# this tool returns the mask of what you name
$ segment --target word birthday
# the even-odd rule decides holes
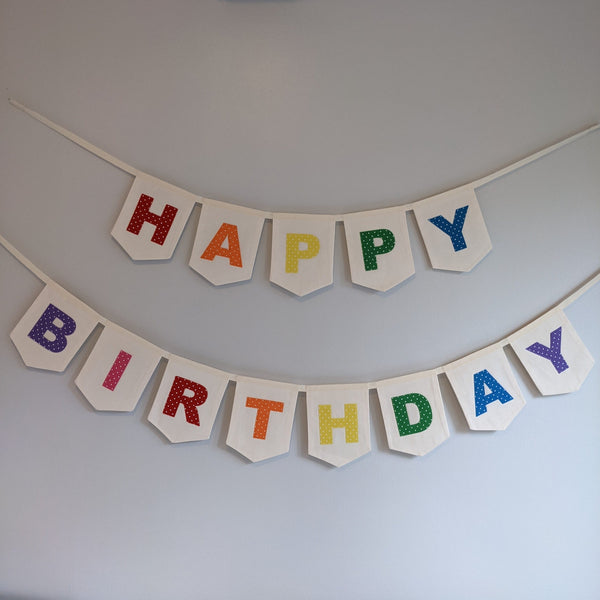
[[[448,438],[449,434],[438,378],[444,372],[450,381],[470,428],[474,430],[497,430],[506,428],[526,404],[503,349],[504,341],[488,347],[438,369],[380,381],[373,384],[299,385],[233,375],[184,358],[172,355],[142,338],[108,321],[50,280],[10,335],[26,366],[53,371],[63,371],[97,325],[102,322],[104,329],[75,381],[78,388],[96,410],[128,412],[134,409],[161,359],[166,358],[167,364],[147,419],[173,443],[209,439],[226,388],[231,380],[236,383],[227,444],[253,462],[288,453],[298,394],[305,391],[308,422],[308,453],[337,467],[370,452],[369,388],[376,388],[385,425],[387,439],[390,449],[415,455],[427,454]],[[593,359],[561,309],[555,308],[506,339],[543,395],[568,393],[579,389],[593,365]]]

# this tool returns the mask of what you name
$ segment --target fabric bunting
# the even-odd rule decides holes
[[[371,383],[324,385],[300,385],[238,376],[171,354],[107,320],[56,284],[0,236],[0,244],[47,284],[9,335],[27,366],[54,371],[63,371],[99,323],[104,328],[74,383],[95,409],[125,412],[133,410],[162,358],[167,358],[167,363],[147,418],[171,443],[209,439],[225,391],[230,381],[237,382],[226,444],[254,462],[288,453],[298,393],[305,390],[308,431],[308,451],[310,455],[334,466],[344,465],[370,452],[369,390],[376,388],[390,450],[423,456],[448,439],[449,433],[437,375],[446,373],[470,427],[475,430],[499,430],[507,427],[525,404],[503,348],[510,343],[542,394],[559,394],[579,389],[593,366],[593,359],[562,310],[600,281],[600,273],[576,290],[558,306],[503,340],[454,362],[432,370]]]
[[[344,224],[352,281],[359,285],[380,291],[387,291],[413,275],[415,271],[406,219],[406,208],[395,208],[349,214],[344,216]]]
[[[382,413],[389,447],[393,450],[414,455],[424,455],[435,448],[450,436],[443,405],[437,374],[432,372],[406,376],[377,383],[377,392]]]
[[[333,242],[336,221],[343,221],[346,229],[352,281],[359,285],[381,291],[389,290],[415,273],[404,218],[407,210],[413,210],[433,268],[455,271],[469,271],[488,254],[492,246],[475,192],[478,188],[527,165],[599,129],[600,125],[594,125],[479,179],[443,193],[398,207],[341,215],[290,214],[265,212],[202,197],[152,176],[126,163],[13,99],[8,99],[12,105],[76,144],[135,177],[133,184],[112,232],[113,236],[134,260],[165,260],[171,257],[194,205],[201,204],[202,210],[190,266],[216,286],[251,279],[262,222],[266,219],[273,219],[273,245],[271,251],[271,281],[299,296],[303,296],[329,285],[333,282]]]
[[[112,231],[112,235],[133,260],[165,260],[171,258],[195,203],[195,199],[189,193],[182,191],[174,191],[172,186],[154,178],[138,176],[134,181],[118,218]]]
[[[134,410],[142,393],[157,367],[162,355],[157,349],[146,341],[113,324],[109,324],[104,328],[89,357],[75,380],[76,385],[90,403],[96,410],[129,412]]]
[[[370,452],[369,392],[366,386],[325,385],[327,386],[308,386],[306,392],[307,415],[308,421],[308,454],[320,459],[337,467],[342,466]]]
[[[271,259],[271,281],[299,296],[304,296],[333,283],[333,269],[335,226],[335,218],[330,216],[277,214],[273,216],[272,250]]]
[[[169,361],[147,419],[172,442],[183,442],[209,439],[218,410],[229,379],[227,374],[212,368],[178,357],[172,357]]]
[[[508,361],[502,349],[485,349],[446,366],[444,370],[450,381],[470,428],[474,430],[503,430],[509,425],[525,404],[524,400]]]
[[[456,271],[469,271],[487,255],[492,247],[488,232],[473,187],[466,186],[427,199],[418,203],[413,209],[433,268]]]
[[[305,389],[309,455],[335,466],[344,465],[370,452],[369,390],[376,388],[390,449],[416,455],[427,454],[449,437],[437,374],[446,373],[471,430],[504,430],[526,404],[502,347],[510,344],[542,395],[569,393],[580,388],[595,362],[562,310],[600,281],[600,272],[547,313],[505,339],[438,369],[372,383],[340,385],[296,385],[237,376],[169,353],[107,320],[54,282],[0,235],[0,244],[46,285],[9,335],[26,366],[62,373],[99,323],[105,326],[75,382],[94,409],[125,412],[133,410],[162,358],[168,360],[147,418],[171,443],[209,439],[228,383],[237,382],[226,444],[253,462],[288,453],[298,392]],[[460,271],[470,271],[491,249],[491,242],[474,190],[600,128],[594,126],[464,186],[405,206],[343,215],[271,214],[200,197],[139,171],[11,99],[12,104],[84,148],[135,177],[111,234],[134,260],[170,259],[196,202],[203,205],[190,265],[215,286],[250,279],[265,218],[272,218],[271,281],[301,297],[333,283],[333,255],[336,221],[344,222],[353,283],[380,291],[390,290],[414,273],[405,212],[413,210],[433,268]]]
[[[299,386],[248,378],[237,378],[231,419],[226,443],[251,461],[256,462],[287,453],[289,449]]]
[[[203,204],[189,265],[214,285],[222,285],[251,279],[266,213],[248,208],[203,199],[152,177],[137,175],[112,232],[113,236],[134,260],[163,260],[171,258],[196,200]],[[407,207],[400,206],[343,215],[352,281],[361,286],[385,292],[411,277],[415,271],[406,218]],[[467,186],[420,201],[409,206],[414,212],[433,268],[469,272],[491,249],[491,242],[473,187]],[[270,281],[299,296],[304,296],[332,284],[336,216],[278,213],[273,215]]]
[[[222,285],[251,279],[265,218],[264,213],[245,208],[219,204],[206,204],[202,206],[196,237],[189,264],[197,272],[215,285]]]
[[[43,290],[10,334],[12,340],[23,360],[27,366],[46,370],[60,372],[64,371],[72,359],[99,322],[98,315],[82,302],[61,288],[48,284]]]
[[[542,395],[564,394],[578,390],[586,378],[594,363],[593,358],[562,311],[557,309],[524,329],[511,341],[511,345],[520,360]]]

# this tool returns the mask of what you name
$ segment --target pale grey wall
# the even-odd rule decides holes
[[[412,216],[409,223],[417,271],[410,281],[383,296],[352,286],[338,226],[334,287],[300,301],[268,283],[270,226],[266,227],[252,282],[216,290],[187,267],[197,209],[170,264],[135,265],[108,235],[132,178],[64,140],[7,104],[9,94],[140,168],[203,195],[268,210],[339,213],[409,202],[476,178],[600,120],[600,3],[596,0],[411,1],[343,0],[152,2],[16,2],[0,1],[0,232],[55,279],[103,314],[170,351],[226,370],[254,376],[313,383],[374,380],[434,367],[497,340],[551,306],[600,267],[600,134],[594,134],[478,192],[495,250],[471,273],[462,275],[431,270]],[[471,434],[445,381],[441,381],[453,437],[431,454],[417,460],[387,451],[379,409],[372,399],[373,453],[338,471],[307,457],[304,400],[299,405],[290,455],[252,466],[224,445],[232,395],[229,389],[209,443],[169,445],[145,419],[156,379],[132,415],[96,414],[72,383],[92,346],[89,342],[63,375],[25,369],[7,335],[42,287],[38,281],[4,251],[0,255],[0,597],[46,599],[238,599],[594,599],[600,597],[600,410],[597,367],[578,394],[541,399],[518,366],[515,371],[529,404],[506,432]],[[599,288],[592,290],[567,311],[593,355],[600,360]]]

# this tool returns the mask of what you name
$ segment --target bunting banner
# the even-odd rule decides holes
[[[195,203],[203,205],[190,262],[190,267],[211,283],[218,286],[251,279],[264,220],[273,220],[270,281],[299,296],[305,296],[332,284],[335,222],[344,222],[352,282],[360,286],[385,292],[411,277],[415,272],[406,221],[406,211],[413,210],[433,269],[468,272],[490,252],[493,246],[474,190],[529,164],[599,128],[595,125],[481,178],[451,190],[401,206],[337,215],[270,213],[207,198],[192,193],[137,169],[14,100],[8,100],[11,104],[76,144],[135,177],[111,234],[132,259],[139,261],[171,259]]]
[[[370,452],[369,390],[376,388],[390,450],[420,456],[430,452],[450,437],[438,377],[446,373],[471,430],[504,430],[525,404],[504,350],[510,344],[542,394],[566,393],[580,388],[593,366],[593,359],[562,310],[600,282],[600,272],[543,315],[507,337],[463,358],[435,369],[368,383],[320,385],[293,384],[247,377],[225,372],[172,354],[109,321],[56,284],[0,235],[0,244],[46,285],[10,335],[26,366],[62,372],[97,325],[104,328],[75,381],[76,385],[95,409],[122,412],[133,410],[162,358],[168,359],[147,419],[172,443],[209,439],[223,396],[230,381],[236,384],[226,444],[253,463],[286,454],[289,450],[298,392],[306,392],[308,454],[336,467],[349,463]]]
[[[227,374],[204,365],[179,357],[172,356],[169,360],[149,413],[148,420],[170,441],[174,443],[209,439],[218,410],[229,379]]]
[[[153,374],[162,356],[158,349],[141,338],[113,324],[107,324],[101,334],[86,362],[75,380],[75,384],[94,408],[100,411],[116,411],[129,412],[134,410],[142,393]]]
[[[542,395],[569,393],[580,388],[595,362],[562,310],[600,281],[600,272],[534,321],[498,342],[436,369],[370,383],[319,385],[300,385],[241,377],[174,355],[107,320],[57,284],[0,235],[0,244],[46,285],[9,335],[26,366],[62,373],[99,323],[105,328],[76,379],[76,385],[95,409],[125,412],[133,410],[162,358],[168,359],[147,419],[172,443],[209,439],[228,383],[237,382],[226,444],[253,462],[288,453],[298,391],[306,391],[308,454],[334,466],[343,466],[370,452],[369,390],[376,388],[390,449],[419,456],[432,451],[450,436],[437,376],[446,373],[471,430],[501,430],[507,427],[526,404],[503,348],[510,344]],[[413,209],[433,268],[460,271],[470,271],[492,248],[474,189],[515,170],[599,128],[598,124],[466,186],[401,207],[343,215],[272,214],[205,199],[139,171],[12,100],[14,105],[96,155],[136,177],[112,233],[133,260],[170,259],[196,202],[203,205],[190,265],[216,286],[250,279],[265,218],[272,218],[271,281],[301,297],[333,283],[335,222],[344,221],[353,282],[362,286],[385,292],[414,273],[405,213]]]
[[[98,315],[82,302],[61,288],[48,284],[43,290],[10,334],[12,340],[25,364],[30,367],[59,372],[64,371],[72,359],[100,321]]]
[[[222,285],[251,279],[265,218],[264,213],[246,208],[212,204],[205,204],[202,208],[191,257],[189,263],[192,268],[214,285]]]
[[[304,296],[333,283],[333,269],[335,226],[335,218],[330,216],[275,214],[273,218],[272,251],[270,281],[299,296]]]
[[[236,388],[226,444],[251,461],[256,462],[287,453],[289,449],[299,386],[270,381],[239,377],[236,381]]]
[[[505,430],[524,406],[525,402],[506,356],[501,348],[495,349],[487,348],[446,366],[444,370],[453,388],[470,428],[474,430]]]
[[[429,198],[415,206],[413,210],[433,268],[454,271],[469,271],[475,266],[488,254],[492,247],[491,241],[473,187],[468,186]]]
[[[112,235],[132,259],[141,261],[150,260],[166,260],[171,258],[195,203],[188,193],[176,190],[159,180],[149,177],[137,176],[134,181],[112,231]]]
[[[542,395],[564,394],[578,390],[586,378],[594,363],[593,358],[562,311],[556,310],[547,315],[542,319],[525,328],[509,342],[531,378]]]
[[[337,467],[343,466],[370,452],[369,392],[366,386],[325,385],[327,386],[307,386],[306,396],[308,427],[308,451],[310,455]]]
[[[352,282],[362,286],[384,292],[394,287],[412,276],[415,272],[406,219],[406,209],[399,207],[394,208],[350,214],[343,216]]]
[[[389,449],[422,457],[450,437],[436,371],[432,372],[406,376],[380,382],[377,385],[377,392],[383,417]]]

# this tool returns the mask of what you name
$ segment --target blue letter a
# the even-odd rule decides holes
[[[486,369],[474,374],[475,413],[477,417],[487,412],[487,405],[497,400],[504,404],[514,399]],[[486,387],[490,390],[486,395]]]

